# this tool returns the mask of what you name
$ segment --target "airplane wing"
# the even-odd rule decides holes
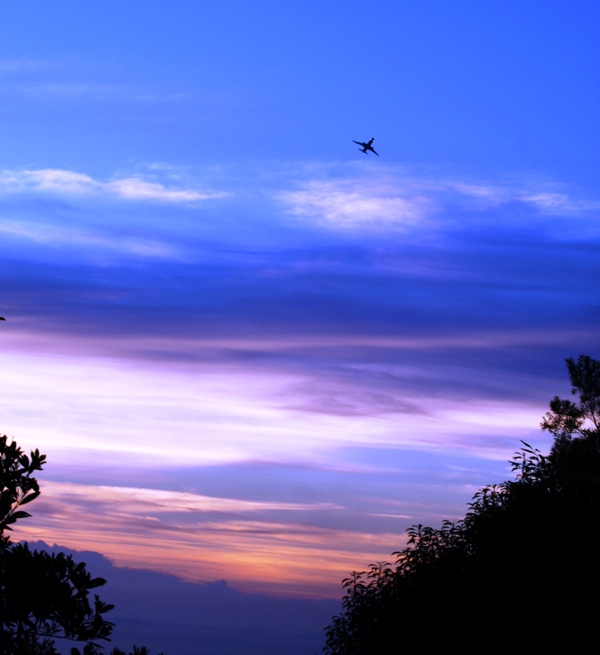
[[[379,156],[379,152],[378,154],[371,145],[370,149],[372,152],[378,156]]]
[[[353,140],[354,143],[359,145],[363,147],[366,147],[366,144],[364,143]]]

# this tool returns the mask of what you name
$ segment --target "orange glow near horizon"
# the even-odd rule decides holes
[[[231,503],[245,509],[242,520],[208,521],[183,525],[175,521],[164,521],[145,514],[141,506],[159,497],[160,503],[175,502],[176,495],[187,496],[191,494],[166,494],[143,490],[144,501],[137,505],[130,488],[89,488],[79,485],[46,482],[45,503],[41,501],[33,518],[20,522],[13,536],[14,540],[41,541],[80,551],[96,551],[108,557],[117,566],[150,569],[178,576],[185,580],[205,583],[224,578],[235,588],[249,592],[320,598],[341,596],[341,580],[353,570],[364,568],[372,561],[392,558],[390,552],[403,546],[405,539],[401,534],[371,534],[313,527],[289,522],[269,522],[251,517],[253,505],[258,509],[259,503]],[[85,511],[84,503],[91,499],[94,503],[103,500],[93,511]],[[186,512],[189,508],[173,506],[171,510]],[[221,499],[208,499],[210,504],[220,505]],[[119,508],[113,511],[104,511],[110,506]],[[273,504],[265,503],[267,510]]]

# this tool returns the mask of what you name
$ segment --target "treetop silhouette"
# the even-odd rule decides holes
[[[597,626],[600,567],[597,531],[600,515],[600,362],[586,355],[566,360],[575,402],[554,397],[540,427],[554,436],[554,443],[547,457],[525,442],[510,462],[515,479],[484,487],[475,494],[463,519],[443,522],[440,529],[415,524],[408,531],[408,547],[393,554],[396,562],[372,564],[367,571],[355,572],[344,581],[343,611],[326,630],[325,655],[386,655],[413,651],[434,652],[451,649],[462,654],[600,653],[600,635]]]
[[[39,485],[33,474],[42,470],[47,458],[36,449],[28,455],[6,436],[0,436],[0,652],[4,655],[59,655],[54,645],[57,639],[84,643],[82,655],[99,655],[103,652],[99,642],[109,641],[114,624],[103,617],[115,606],[103,602],[93,591],[107,582],[102,578],[92,578],[84,563],[76,563],[71,555],[30,550],[27,544],[13,544],[7,533],[16,521],[29,517],[30,513],[20,508],[36,499],[40,493]],[[132,655],[149,655],[146,647],[134,647]],[[114,648],[110,655],[127,655],[124,651]],[[81,655],[79,648],[73,645],[70,655]]]

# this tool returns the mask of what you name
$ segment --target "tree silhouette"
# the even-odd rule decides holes
[[[114,606],[103,602],[96,593],[90,598],[90,592],[106,583],[103,578],[91,578],[84,563],[76,563],[71,556],[63,553],[52,554],[42,551],[31,551],[27,544],[13,544],[7,534],[16,521],[31,516],[21,508],[37,498],[41,491],[33,474],[42,470],[47,458],[36,449],[28,455],[6,436],[0,436],[0,652],[4,655],[57,655],[55,640],[62,639],[85,643],[83,655],[98,655],[102,652],[98,642],[109,639],[114,625],[103,617]],[[147,648],[134,646],[132,655],[148,655]],[[114,648],[111,655],[127,655],[123,651]],[[74,645],[71,655],[82,655]]]
[[[474,496],[463,519],[453,522],[445,520],[439,529],[417,525],[410,528],[407,548],[393,554],[396,562],[374,564],[344,580],[343,610],[326,629],[325,655],[383,655],[415,651],[430,653],[449,649],[463,654],[498,653],[600,653],[600,636],[597,626],[600,562],[596,529],[600,515],[600,362],[586,355],[566,361],[576,402],[555,397],[540,426],[554,436],[554,443],[547,457],[525,442],[510,462],[516,479],[483,488]]]

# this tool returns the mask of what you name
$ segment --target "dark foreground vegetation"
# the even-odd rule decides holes
[[[396,564],[380,563],[343,581],[345,592],[342,612],[327,629],[325,655],[382,655],[406,653],[517,654],[600,654],[599,602],[600,576],[600,442],[600,362],[584,355],[566,362],[576,402],[555,397],[540,426],[555,438],[547,457],[525,443],[510,462],[516,479],[482,488],[473,499],[464,518],[456,522],[445,521],[440,529],[416,525],[409,529],[408,547],[394,554]]]
[[[5,436],[0,436],[0,655],[57,655],[56,640],[79,643],[70,650],[72,655],[99,655],[104,652],[99,642],[108,641],[114,625],[103,617],[113,606],[104,602],[93,592],[107,582],[102,578],[92,578],[84,563],[76,563],[71,556],[63,553],[54,554],[30,549],[27,544],[13,544],[8,535],[16,521],[31,515],[21,508],[37,498],[40,493],[39,484],[32,474],[43,469],[46,457],[36,450],[27,455],[12,441]],[[146,647],[134,647],[131,655],[149,655]],[[123,651],[114,647],[110,655],[128,655]]]

